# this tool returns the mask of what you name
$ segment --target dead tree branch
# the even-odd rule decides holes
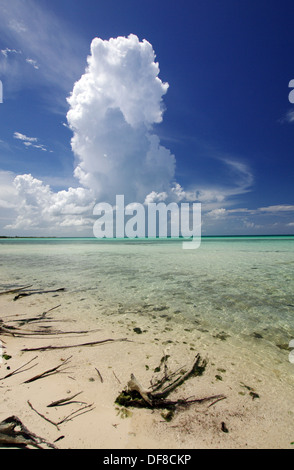
[[[145,389],[139,382],[133,374],[131,374],[131,379],[128,383],[126,389],[122,391],[114,402],[122,406],[143,407],[155,409],[167,409],[173,411],[178,408],[190,406],[191,404],[214,400],[214,404],[218,400],[226,398],[222,395],[217,395],[196,399],[187,398],[174,400],[167,400],[166,398],[169,394],[180,386],[185,381],[189,378],[202,375],[207,365],[207,360],[201,358],[198,353],[193,363],[190,368],[180,368],[175,373],[167,374],[167,357],[162,358],[161,363],[164,367],[163,377],[159,380],[149,389]],[[174,380],[170,381],[173,376]]]
[[[26,448],[35,447],[40,449],[44,449],[44,445],[50,448],[57,449],[57,447],[31,432],[27,429],[18,417],[14,416],[10,416],[4,420],[0,423],[0,447],[11,447]]]

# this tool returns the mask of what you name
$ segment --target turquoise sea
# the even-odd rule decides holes
[[[273,355],[283,353],[282,361],[287,361],[286,347],[290,340],[294,338],[294,236],[260,236],[256,237],[203,237],[200,247],[195,250],[183,250],[181,240],[100,240],[93,238],[62,238],[0,239],[0,290],[23,285],[33,285],[33,288],[54,289],[65,287],[67,292],[66,307],[82,319],[121,315],[122,320],[131,315],[146,321],[156,318],[176,324],[191,326],[201,332],[210,332],[224,337],[237,338],[259,345],[272,348]]]

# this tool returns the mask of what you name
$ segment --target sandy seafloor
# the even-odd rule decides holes
[[[58,264],[45,266],[48,249],[35,248],[34,266],[29,269],[21,265],[22,249],[16,257],[14,247],[5,245],[2,252],[2,290],[11,286],[33,283],[35,288],[51,289],[65,287],[65,292],[38,294],[13,300],[14,294],[0,295],[0,317],[4,323],[37,315],[58,305],[50,314],[51,326],[64,331],[89,330],[88,334],[55,335],[51,337],[11,337],[2,335],[3,351],[11,357],[0,364],[1,390],[0,421],[12,415],[18,416],[29,430],[51,442],[63,436],[55,445],[61,449],[144,449],[293,448],[294,434],[294,365],[289,362],[287,344],[293,332],[291,288],[286,285],[286,278],[291,283],[293,255],[288,246],[278,254],[275,250],[266,250],[274,255],[262,254],[272,272],[277,269],[281,276],[280,282],[274,275],[270,294],[270,282],[264,284],[264,274],[259,283],[252,277],[261,265],[260,249],[253,253],[251,262],[246,255],[247,269],[238,287],[243,286],[249,297],[243,295],[241,308],[231,283],[217,291],[216,278],[225,285],[233,269],[224,270],[219,278],[220,265],[216,260],[224,254],[215,248],[215,262],[209,282],[198,284],[208,292],[196,291],[191,305],[191,284],[183,283],[181,289],[187,288],[187,295],[169,302],[166,292],[177,291],[177,278],[161,278],[162,285],[150,277],[152,264],[156,265],[156,259],[146,259],[146,270],[153,287],[145,290],[139,301],[122,282],[118,290],[118,276],[114,278],[101,260],[100,278],[96,291],[90,295],[84,288],[88,281],[85,268],[82,264],[78,289],[73,288],[78,278],[78,262],[73,258],[75,265],[75,278]],[[171,370],[192,362],[197,352],[209,361],[203,376],[190,378],[173,393],[171,397],[184,398],[190,397],[201,398],[222,393],[226,398],[210,406],[210,402],[199,404],[178,411],[170,422],[163,420],[160,410],[130,409],[126,412],[115,404],[116,397],[125,387],[132,373],[147,388],[164,353],[170,355],[168,363]],[[77,400],[93,405],[91,410],[60,425],[58,429],[30,408],[28,402],[44,416],[56,423],[83,405],[78,403],[50,408],[46,406],[52,402],[79,393]],[[35,348],[48,345],[67,345],[109,339],[126,339],[130,341],[114,341],[99,345],[56,350],[21,352],[23,348]],[[61,363],[71,356],[66,371],[25,384],[26,380]],[[162,246],[157,252],[163,270],[171,274],[173,260]],[[33,368],[4,379],[5,375],[36,357]],[[257,309],[266,311],[264,322],[254,322],[255,297],[261,299]],[[208,295],[216,303],[219,298],[219,313],[211,309],[211,317],[207,312],[210,305],[203,302]],[[125,257],[124,264],[131,278],[134,258],[128,263]],[[184,265],[192,266],[191,258],[186,258],[186,264],[175,266],[184,274]],[[238,318],[226,318],[229,309],[238,311]],[[273,313],[280,304],[280,317],[276,320]],[[193,307],[195,314],[184,315],[185,310]],[[144,273],[144,264],[140,258],[139,264],[142,270],[138,280]],[[242,255],[243,251],[238,249],[231,260]],[[17,279],[13,279],[13,271],[18,262]],[[137,278],[133,277],[131,284],[135,293]],[[38,323],[22,327],[28,329],[37,328]],[[116,258],[110,247],[108,257]],[[256,285],[251,291],[245,283]],[[222,432],[223,422],[229,432]],[[267,290],[261,298],[262,286]],[[103,274],[108,282],[103,285]],[[183,255],[179,253],[174,256],[179,259]],[[140,335],[133,328],[140,328]],[[92,252],[87,254],[93,261]],[[96,369],[101,373],[102,383]]]

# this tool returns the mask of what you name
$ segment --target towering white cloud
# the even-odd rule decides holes
[[[73,132],[72,148],[78,160],[75,175],[83,186],[90,188],[98,199],[113,202],[116,194],[124,194],[127,201],[143,201],[151,191],[161,192],[169,189],[175,170],[175,159],[168,149],[161,145],[158,137],[152,130],[153,125],[162,121],[162,97],[167,91],[169,85],[158,78],[159,67],[151,44],[144,39],[141,43],[136,35],[131,34],[127,37],[112,38],[108,41],[96,38],[91,43],[91,54],[88,58],[88,66],[85,73],[75,85],[72,93],[68,100],[70,107],[67,115],[68,123]]]
[[[6,224],[6,230],[28,230],[32,233],[55,234],[73,234],[77,228],[91,235],[93,226],[93,208],[96,202],[107,202],[115,205],[115,195],[124,194],[126,204],[133,202],[164,202],[201,201],[206,211],[211,211],[208,221],[216,218],[221,219],[229,214],[228,205],[232,203],[231,199],[248,191],[253,182],[253,177],[247,166],[228,158],[222,159],[224,166],[230,173],[232,184],[226,185],[183,188],[175,179],[175,156],[161,144],[155,126],[163,120],[163,98],[169,87],[159,77],[159,67],[151,44],[147,40],[140,41],[136,35],[132,34],[127,37],[121,37],[104,40],[97,38],[93,40],[86,70],[79,80],[75,83],[71,94],[68,99],[69,107],[67,115],[68,126],[73,132],[71,143],[76,160],[74,175],[78,180],[80,187],[55,192],[43,182],[29,174],[16,176],[12,185],[12,174],[5,172],[0,177],[7,187],[11,184],[9,202],[0,190],[0,208],[4,209],[6,221],[10,210],[14,220]],[[15,132],[14,137],[28,148],[46,149],[36,138]],[[40,71],[45,68],[35,48],[34,55],[41,64]],[[66,72],[64,64],[56,70]],[[1,53],[6,57],[8,49]],[[52,76],[48,71],[47,78]]]

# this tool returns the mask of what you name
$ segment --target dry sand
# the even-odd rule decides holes
[[[0,377],[7,375],[37,356],[27,367],[37,364],[33,368],[0,380],[1,394],[0,421],[12,415],[17,416],[29,430],[52,443],[62,436],[55,444],[59,449],[190,449],[293,448],[294,434],[294,366],[287,362],[287,352],[281,350],[279,358],[274,365],[269,355],[258,356],[257,340],[252,339],[251,348],[231,337],[224,341],[207,332],[203,332],[179,323],[175,325],[161,317],[161,321],[139,318],[132,314],[118,317],[103,315],[97,323],[85,319],[73,322],[64,321],[78,318],[79,313],[69,312],[61,306],[49,315],[59,322],[47,323],[64,331],[100,328],[86,335],[65,335],[46,337],[13,337],[1,335],[4,353],[12,357],[0,363]],[[206,403],[193,405],[188,409],[179,410],[170,422],[164,421],[159,410],[139,409],[125,409],[115,405],[115,399],[125,387],[132,372],[144,386],[148,387],[163,354],[170,354],[169,365],[172,370],[192,362],[198,352],[209,361],[203,376],[190,378],[174,393],[175,398],[193,397],[200,398],[223,393],[227,398],[210,406]],[[63,301],[63,293],[56,297],[51,294],[35,295],[13,301],[14,294],[0,296],[0,317],[5,323],[14,319],[38,315]],[[50,408],[46,406],[52,402],[69,397],[82,391],[76,399],[92,406],[89,411],[61,424],[58,429],[30,408],[28,401],[41,414],[56,423],[71,413],[85,405],[78,403]],[[109,339],[126,338],[130,341],[116,341],[98,345],[48,351],[20,352],[24,348],[35,348],[48,345],[66,345]],[[26,380],[58,365],[71,356],[67,369],[27,384]],[[22,327],[28,330],[40,327],[33,323]],[[143,334],[136,334],[134,326],[142,328]],[[224,422],[228,432],[222,430]],[[101,373],[102,381],[96,369]]]

